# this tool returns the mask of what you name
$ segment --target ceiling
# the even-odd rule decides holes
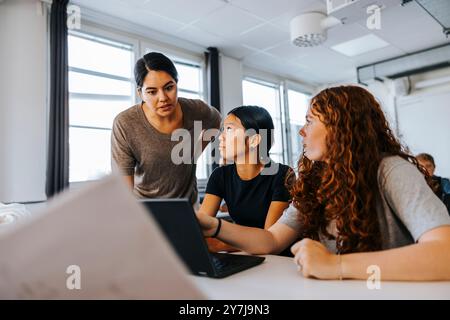
[[[450,42],[442,32],[442,27],[418,5],[412,1],[403,6],[397,6],[381,11],[381,30],[369,30],[366,26],[366,17],[352,24],[340,25],[328,30],[328,40],[320,46],[311,48],[299,48],[290,44],[289,23],[292,18],[303,12],[312,11],[326,12],[326,0],[142,0],[72,0],[73,4],[122,19],[172,37],[183,39],[206,48],[212,46],[217,47],[223,54],[240,60],[247,66],[315,85],[356,80],[356,67]],[[386,47],[352,57],[334,51],[329,47],[372,33],[390,44]]]

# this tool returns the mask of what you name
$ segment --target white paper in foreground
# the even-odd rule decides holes
[[[51,201],[45,210],[26,221],[6,230],[0,234],[0,298],[49,299],[199,299],[205,298],[189,279],[187,269],[177,257],[152,218],[127,189],[120,177],[112,175],[84,189],[67,192]],[[74,271],[66,272],[68,267],[74,265],[80,267],[80,289],[69,290],[67,284],[72,288]]]

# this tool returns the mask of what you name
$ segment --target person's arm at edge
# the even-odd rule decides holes
[[[268,212],[265,223],[264,229],[267,230],[275,224],[283,213],[284,210],[289,206],[289,202],[276,201],[272,201],[270,206]],[[229,244],[219,240],[215,239],[215,249],[219,251],[227,251],[229,252],[238,251],[241,250]],[[280,250],[276,250],[274,253],[278,253],[284,250],[284,249]]]
[[[393,249],[375,252],[346,254],[342,256],[342,273],[343,278],[359,279],[367,279],[368,275],[367,268],[372,265],[377,265],[380,269],[382,280],[400,280],[419,281],[450,280],[450,226],[441,226],[426,232],[420,237],[419,241],[415,244]]]
[[[222,198],[218,196],[211,194],[206,193],[201,206],[199,210],[199,213],[205,214],[212,217],[216,216],[219,209]],[[222,241],[218,239],[211,238],[207,238],[207,242],[209,250],[213,252],[227,251],[230,252],[234,251],[238,251],[238,249],[233,247]]]
[[[124,176],[124,179],[126,183],[131,189],[132,191],[134,188],[134,176],[132,175],[128,176]]]
[[[201,213],[214,217],[216,216],[219,209],[222,198],[216,195],[212,194],[206,193],[198,212]]]
[[[266,254],[276,254],[281,252],[289,246],[297,237],[299,232],[280,222],[278,222],[271,226],[268,230],[243,226],[231,223],[226,221],[222,221],[222,225],[219,233],[217,236],[218,239],[225,242],[234,247],[251,254],[257,254],[261,255]],[[198,218],[205,235],[210,237],[214,234],[218,226],[218,219],[199,213]]]

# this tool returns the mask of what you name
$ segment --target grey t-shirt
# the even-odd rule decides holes
[[[376,204],[377,214],[379,219],[383,250],[405,246],[417,242],[422,234],[434,228],[445,225],[450,225],[450,218],[444,205],[427,184],[424,177],[414,165],[398,156],[388,156],[381,161],[378,171],[378,185],[380,192],[380,197]],[[280,218],[279,222],[287,225],[301,233],[301,226],[299,222],[296,208],[291,205]],[[322,243],[332,252],[336,252],[336,242],[319,235]]]
[[[171,134],[165,134],[160,132],[149,123],[140,104],[134,106],[120,113],[114,120],[111,138],[111,145],[112,159],[124,175],[134,175],[135,179],[134,193],[141,198],[189,198],[193,204],[197,198],[196,166],[194,162],[194,146],[198,139],[201,131],[194,131],[194,121],[201,121],[202,130],[220,127],[221,117],[219,112],[202,101],[192,99],[178,98],[183,114],[183,128],[189,131],[191,139],[181,138],[176,141],[172,141]],[[177,164],[171,158],[172,150],[179,150],[181,141],[190,146],[190,155],[186,151],[188,161]]]

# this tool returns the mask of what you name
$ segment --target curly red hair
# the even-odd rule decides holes
[[[335,239],[338,252],[342,253],[375,251],[381,249],[381,238],[376,206],[377,198],[379,194],[377,176],[378,168],[383,157],[390,155],[397,155],[416,165],[422,173],[426,172],[419,166],[416,159],[407,151],[395,137],[379,104],[371,93],[359,86],[342,86],[325,89],[311,99],[310,111],[319,117],[327,129],[326,144],[326,161],[312,161],[303,155],[298,162],[298,176],[294,183],[288,186],[303,227],[301,236],[319,240],[319,233],[330,239]],[[327,231],[327,226],[335,219],[338,234],[336,238]]]

